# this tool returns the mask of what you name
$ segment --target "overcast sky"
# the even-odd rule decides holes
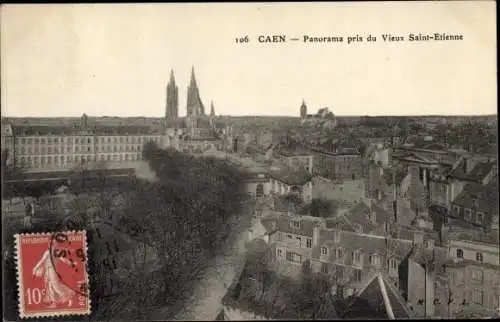
[[[336,115],[358,115],[497,114],[495,2],[475,2],[379,3],[253,4],[159,4],[9,5],[1,7],[1,72],[2,116],[80,116],[83,112],[89,115],[140,116],[165,116],[165,88],[172,68],[179,88],[179,112],[185,116],[186,94],[191,68],[194,64],[202,99],[207,108],[213,99],[217,115],[297,115],[303,98],[311,113],[327,105]],[[358,35],[365,37],[370,33],[378,38],[376,43],[330,43],[307,44],[301,41],[276,44],[261,44],[257,42],[257,35],[285,34],[289,37]],[[380,34],[404,35],[419,33],[443,32],[463,35],[464,41],[384,43]],[[246,35],[250,37],[249,44],[236,44],[234,39]]]

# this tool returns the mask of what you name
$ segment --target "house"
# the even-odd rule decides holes
[[[289,147],[283,146],[279,146],[278,149],[279,157],[285,165],[289,166],[288,167],[297,169],[300,168],[304,168],[310,173],[312,173],[313,165],[313,154],[307,149],[303,147],[299,146]]]
[[[385,169],[382,165],[378,165],[371,163],[369,167],[367,182],[367,191],[365,195],[367,198],[371,198],[384,209],[396,215],[395,220],[404,225],[409,225],[415,215],[411,207],[410,188],[412,178],[410,173],[406,168],[395,165]]]
[[[453,201],[451,211],[448,217],[458,219],[465,224],[468,224],[484,230],[491,230],[494,222],[498,222],[498,183],[496,178],[485,185],[475,182],[465,185],[463,189]]]
[[[485,161],[479,161],[473,157],[460,157],[451,168],[445,169],[435,170],[431,173],[429,178],[430,182],[429,186],[430,198],[431,204],[441,207],[447,212],[451,211],[452,203],[462,191],[467,184],[487,185],[496,177],[496,166],[495,162]]]
[[[432,294],[430,289],[434,287],[436,272],[430,271],[425,285],[426,272],[423,266],[425,257],[433,254],[433,258],[446,259],[446,251],[436,245],[437,234],[432,235],[424,230],[412,229],[402,229],[400,235],[392,238],[390,234],[383,236],[346,230],[342,230],[342,225],[352,224],[348,219],[338,225],[331,225],[321,218],[285,215],[262,218],[262,224],[270,234],[269,245],[271,256],[274,261],[274,269],[295,278],[299,275],[304,264],[309,262],[313,271],[322,274],[330,280],[338,289],[342,297],[351,296],[364,287],[376,272],[382,272],[386,275],[386,279],[401,295],[408,303],[414,306],[418,305],[428,292],[428,297]],[[415,312],[424,316],[424,312]],[[427,313],[432,314],[432,310]]]
[[[448,283],[445,284],[448,291],[449,301],[448,312],[452,316],[466,309],[471,306],[479,307],[493,312],[499,308],[500,288],[500,273],[498,239],[493,243],[488,243],[471,240],[453,238],[448,240],[449,251],[448,258],[451,258],[444,264],[448,275]]]
[[[311,176],[305,168],[295,169],[277,165],[278,166],[271,166],[269,173],[271,187],[270,191],[279,195],[294,194],[298,195],[300,198],[306,202],[310,202],[312,198],[312,185]]]

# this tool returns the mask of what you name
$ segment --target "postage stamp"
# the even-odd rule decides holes
[[[17,267],[19,314],[21,318],[46,317],[51,317],[71,315],[89,315],[91,311],[90,303],[89,282],[87,267],[87,240],[85,231],[66,231],[68,232],[20,234],[15,235]]]

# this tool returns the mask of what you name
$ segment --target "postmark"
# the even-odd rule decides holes
[[[46,317],[51,317],[73,315],[89,315],[91,311],[91,304],[89,290],[89,280],[87,268],[87,237],[85,231],[64,231],[66,232],[22,234],[15,234],[19,314],[21,318]]]

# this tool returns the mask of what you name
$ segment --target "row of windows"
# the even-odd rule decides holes
[[[457,205],[453,205],[453,211],[456,216],[464,218],[465,221],[471,222],[472,220],[472,209],[468,208],[464,208]],[[476,212],[476,216],[475,221],[476,224],[481,225],[484,223],[484,213],[480,212]]]
[[[32,147],[28,146],[27,148],[23,147],[16,147],[16,153],[19,154],[57,154],[67,152],[67,153],[74,152],[93,152],[94,149],[90,146],[79,146],[69,147],[69,146],[64,149],[64,147],[47,147],[43,146],[39,148],[38,146]],[[95,147],[95,151],[100,152],[126,152],[141,151],[141,145],[119,145],[121,146],[111,145],[113,146],[107,145],[109,146],[99,146]]]
[[[335,269],[335,275],[337,280],[339,280],[343,279],[344,275],[344,271],[342,267],[337,266]],[[353,273],[353,278],[355,282],[360,282],[362,279],[362,270],[355,269]],[[326,263],[322,263],[321,268],[321,272],[325,274],[329,274],[329,265]]]
[[[299,248],[303,247],[302,237],[298,236],[297,235],[295,239],[296,245],[296,247],[300,247]],[[312,239],[310,238],[305,238],[306,242],[305,248],[312,248]],[[287,240],[288,242],[292,242],[293,240],[293,236],[290,234],[287,235]],[[278,238],[281,242],[283,239],[283,234],[281,233],[279,233]]]
[[[463,259],[464,257],[464,253],[462,249],[457,249],[456,251],[456,255],[458,259]],[[480,252],[476,252],[476,261],[483,262],[483,254]]]
[[[155,137],[143,136],[124,136],[119,137],[81,137],[41,138],[16,138],[16,144],[57,144],[61,143],[90,144],[94,142],[107,143],[145,143],[149,141],[155,141],[159,143],[160,138],[156,136]]]
[[[16,162],[21,165],[24,165],[30,167],[37,167],[40,165],[60,165],[77,163],[82,162],[89,162],[96,161],[96,157],[92,155],[84,155],[78,156],[39,156],[30,157],[32,156],[16,158]],[[126,154],[100,155],[99,160],[104,161],[137,161],[142,160],[142,153],[133,154]]]

